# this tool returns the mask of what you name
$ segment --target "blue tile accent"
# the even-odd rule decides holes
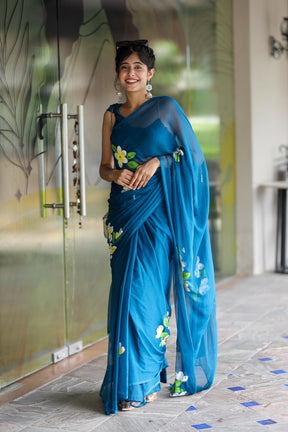
[[[196,430],[200,430],[209,429],[213,427],[211,426],[206,423],[202,423],[202,424],[191,425],[191,427],[195,428]]]
[[[245,402],[240,404],[246,407],[259,406],[260,404],[254,401],[249,401],[251,402]]]
[[[190,406],[190,407],[186,409],[186,412],[197,410],[198,409],[194,406]]]
[[[270,372],[273,373],[277,375],[280,374],[285,374],[288,372],[283,370],[279,369],[281,370],[275,370]]]
[[[263,358],[259,358],[259,360],[263,362],[274,361],[274,359],[267,357]]]
[[[288,384],[284,384],[284,385],[288,387]]]
[[[281,336],[283,337],[281,338],[288,339],[288,335],[283,335],[285,336]]]
[[[246,388],[239,386],[235,386],[237,387],[229,387],[228,389],[235,392],[239,391],[246,390]]]
[[[259,421],[256,422],[262,425],[268,425],[277,423],[278,422],[271,420],[273,419],[268,419]]]

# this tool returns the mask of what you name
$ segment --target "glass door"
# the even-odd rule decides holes
[[[60,101],[59,92],[54,94],[53,100],[49,98],[50,89],[58,79],[58,63],[51,60],[50,49],[45,34],[45,10],[40,0],[1,1],[0,12],[0,95],[0,228],[0,382],[1,387],[52,362],[52,353],[66,345],[66,319],[64,282],[63,213],[58,210],[47,211],[43,206],[44,202],[58,202],[62,192],[59,143],[53,138],[59,134],[59,121],[54,121],[42,127],[46,138],[40,139],[37,130],[37,114],[48,106],[48,100],[54,111],[58,109]]]
[[[0,388],[23,376],[75,353],[106,335],[106,313],[110,279],[109,258],[102,230],[102,217],[106,210],[108,187],[99,180],[98,168],[101,151],[101,123],[105,107],[101,103],[103,91],[114,91],[100,81],[104,79],[103,71],[98,68],[99,56],[103,56],[100,64],[105,67],[106,58],[113,58],[112,48],[107,43],[109,31],[99,35],[97,30],[104,17],[98,13],[100,2],[86,3],[75,1],[71,11],[71,4],[61,1],[16,0],[2,2],[0,8],[0,94],[0,178],[0,278]],[[80,217],[78,206],[84,203],[84,193],[79,204],[79,161],[80,132],[78,110],[79,105],[83,105],[85,156],[86,164],[81,168],[86,188],[86,217]],[[63,153],[63,130],[67,119],[67,158]],[[63,207],[68,199],[68,217]],[[63,118],[63,105],[68,111]],[[114,78],[109,76],[109,87]]]
[[[108,43],[111,38],[109,29],[103,28],[106,18],[101,9],[101,1],[84,1],[71,3],[59,1],[58,21],[59,35],[59,66],[61,102],[67,104],[68,116],[68,134],[70,201],[77,202],[79,189],[78,180],[81,174],[77,172],[80,162],[75,158],[80,139],[79,120],[72,117],[76,113],[79,105],[83,106],[85,153],[86,215],[82,219],[76,206],[70,207],[70,218],[66,222],[64,230],[65,242],[65,281],[67,309],[67,342],[70,352],[89,345],[106,336],[107,302],[110,282],[109,253],[103,234],[103,225],[102,218],[107,209],[107,200],[109,191],[108,184],[101,181],[98,173],[101,154],[101,134],[103,114],[106,108],[105,102],[109,99],[109,92],[113,96],[113,82],[114,78],[111,63],[113,56],[113,43]],[[105,70],[111,71],[104,75]]]

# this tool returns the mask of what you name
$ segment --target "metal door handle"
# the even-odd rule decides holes
[[[64,208],[64,217],[69,220],[70,214],[70,206],[77,206],[77,202],[70,202],[69,195],[69,158],[68,135],[68,119],[77,119],[79,127],[78,134],[79,132],[79,155],[80,177],[80,216],[86,216],[86,196],[85,173],[85,157],[84,134],[84,106],[80,104],[77,108],[77,114],[68,114],[66,102],[62,106],[62,113],[53,113],[43,114],[40,112],[38,116],[38,139],[40,142],[43,138],[42,133],[43,119],[52,118],[61,118],[62,122],[62,161],[63,193],[63,203],[55,203],[49,204],[43,203],[43,209],[48,208],[56,209]],[[43,165],[43,171],[44,169],[44,163]]]
[[[82,216],[86,216],[86,196],[85,173],[85,157],[84,134],[84,106],[79,104],[78,108],[78,112],[79,134],[79,139],[80,161],[80,215]]]
[[[69,174],[68,151],[68,123],[67,108],[67,104],[63,104],[62,107],[62,152],[63,174],[63,191],[64,217],[68,219],[70,217],[69,196]]]
[[[38,165],[39,187],[40,191],[41,213],[41,215],[44,219],[46,216],[46,211],[45,206],[46,202],[46,198],[45,175],[44,166],[45,162],[44,157],[45,152],[44,151],[44,145],[43,141],[44,139],[42,133],[42,116],[41,118],[42,110],[42,104],[40,104],[37,109],[38,126],[40,134],[39,132],[37,135],[37,143]]]

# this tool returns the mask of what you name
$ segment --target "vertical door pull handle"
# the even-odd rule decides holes
[[[64,216],[67,220],[70,216],[69,199],[69,174],[68,151],[68,125],[67,108],[67,104],[63,104],[62,107],[62,145],[63,179],[63,190],[64,198],[63,196],[64,206]]]
[[[79,139],[80,161],[80,215],[82,216],[86,216],[86,196],[85,173],[85,157],[84,134],[84,106],[79,104],[78,108],[78,112],[79,134]]]

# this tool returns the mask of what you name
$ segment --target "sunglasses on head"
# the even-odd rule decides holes
[[[119,48],[131,46],[148,46],[148,40],[135,40],[133,41],[120,41],[116,42],[116,50],[120,49]]]

